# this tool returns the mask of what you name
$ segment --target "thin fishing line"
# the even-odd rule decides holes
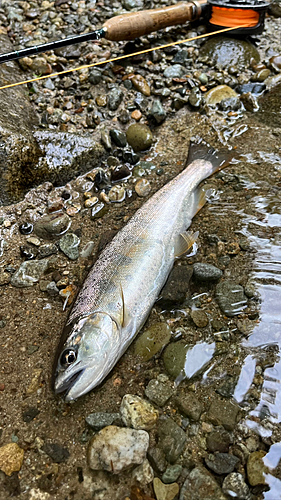
[[[11,88],[25,84],[31,83],[42,80],[58,76],[76,71],[79,71],[97,66],[111,62],[115,62],[127,58],[136,56],[154,51],[181,44],[191,41],[199,39],[229,31],[236,29],[241,28],[248,26],[249,25],[243,25],[239,26],[233,27],[223,29],[218,31],[200,35],[196,37],[193,37],[152,48],[147,49],[130,54],[122,55],[115,58],[109,59],[103,61],[99,61],[91,64],[81,66],[74,68],[69,69],[48,75],[45,75],[31,79],[6,85],[0,87],[0,90]]]

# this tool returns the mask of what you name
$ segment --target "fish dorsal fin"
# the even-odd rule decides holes
[[[124,327],[128,325],[130,318],[130,316],[127,310],[124,297],[123,289],[121,283],[120,285],[121,297],[122,307],[121,322],[121,326]]]
[[[187,231],[183,233],[180,233],[174,249],[175,257],[178,257],[186,253],[192,246],[197,239],[198,238],[199,232],[198,231],[194,233],[191,231]]]

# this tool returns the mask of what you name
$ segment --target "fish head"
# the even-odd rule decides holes
[[[101,312],[95,312],[78,318],[65,328],[67,336],[63,335],[65,341],[59,346],[54,369],[53,383],[54,393],[60,393],[66,391],[65,401],[69,401],[74,400],[88,392],[102,381],[109,371],[115,361],[119,351],[120,335],[119,327],[117,323],[109,314]]]

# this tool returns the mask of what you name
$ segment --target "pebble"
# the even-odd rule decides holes
[[[226,280],[219,283],[216,287],[216,297],[218,301],[220,307],[224,314],[229,317],[233,317],[241,313],[246,308],[247,300],[242,286],[230,280]]]
[[[22,257],[26,260],[30,260],[36,258],[37,254],[37,249],[31,246],[27,245],[23,245],[21,246],[20,247],[20,252]]]
[[[235,66],[244,71],[251,63],[253,59],[258,63],[260,59],[259,51],[249,42],[234,38],[221,36],[217,36],[214,38],[209,38],[205,44],[200,49],[200,58],[206,58],[213,63],[213,65],[224,67]]]
[[[40,386],[41,382],[42,369],[35,369],[32,374],[32,378],[30,383],[26,390],[26,395],[29,396],[32,394],[36,393]]]
[[[173,420],[170,418],[166,418],[168,419],[159,421],[158,431],[159,437],[159,444],[164,451],[166,460],[171,464],[175,463],[183,451],[184,450],[187,438],[186,434],[182,428]]]
[[[51,243],[47,244],[49,243],[41,245],[38,249],[37,258],[39,259],[43,259],[51,255],[53,255],[57,253],[58,252],[58,248],[55,244]]]
[[[185,365],[187,351],[189,346],[183,341],[177,341],[179,342],[174,342],[168,345],[165,350],[163,356],[163,360],[165,368],[169,375],[175,379],[180,375],[184,369]]]
[[[174,266],[169,276],[167,281],[162,290],[160,296],[160,303],[165,307],[169,308],[175,306],[176,304],[184,302],[190,291],[189,283],[193,273],[193,270],[191,266]]]
[[[182,413],[189,418],[194,421],[199,421],[201,415],[203,411],[203,407],[202,405],[196,396],[191,392],[186,392],[182,394],[176,399],[176,403],[181,413]]]
[[[41,244],[40,240],[37,238],[32,236],[28,236],[30,237],[27,237],[26,241],[31,244],[37,247],[39,247]]]
[[[158,419],[158,412],[150,403],[143,399],[137,396],[129,394],[126,394],[123,398],[121,403],[120,410],[121,417],[123,422],[127,427],[131,427],[137,430],[149,430],[153,428],[156,424]]]
[[[158,379],[154,379],[150,380],[145,390],[145,395],[154,403],[160,407],[162,407],[166,404],[173,394],[174,390],[171,383],[170,384],[169,380],[167,376],[167,380],[163,381]]]
[[[149,84],[147,82],[143,76],[138,74],[132,77],[131,80],[133,84],[136,89],[137,90],[147,97],[149,97],[151,93]]]
[[[213,88],[206,92],[204,96],[207,105],[213,105],[217,104],[226,99],[232,98],[236,98],[237,97],[237,93],[230,87],[226,85],[220,85]]]
[[[193,469],[188,476],[183,485],[180,492],[179,500],[227,500],[227,498],[224,494],[216,481],[208,471],[202,466],[198,466]]]
[[[232,97],[224,99],[219,103],[219,105],[218,106],[220,110],[225,111],[230,111],[230,110],[234,111],[238,111],[241,107],[241,102],[239,98],[240,97]]]
[[[173,464],[175,465],[169,465],[165,471],[162,477],[162,482],[166,484],[174,483],[179,477],[182,471],[182,465],[178,464]]]
[[[207,446],[209,451],[213,452],[217,451],[221,453],[227,453],[229,449],[231,443],[231,439],[229,433],[223,429],[219,430],[216,430],[207,435],[206,440]]]
[[[176,483],[169,484],[165,484],[158,478],[154,478],[153,483],[154,490],[156,497],[157,500],[174,500],[179,491],[179,485]]]
[[[98,202],[98,198],[96,196],[92,196],[88,198],[87,198],[84,203],[85,208],[91,208]]]
[[[147,116],[155,121],[158,125],[163,122],[166,118],[167,115],[159,99],[155,99],[153,102],[152,106],[148,109],[148,113]]]
[[[83,258],[89,258],[93,253],[94,247],[95,249],[95,242],[93,241],[89,241],[82,249],[80,253],[80,256]]]
[[[234,472],[228,475],[224,480],[222,486],[222,491],[231,498],[235,498],[235,500],[251,500],[252,496],[248,487],[243,478],[242,474]]]
[[[156,446],[148,450],[147,454],[148,458],[154,469],[158,474],[162,473],[166,470],[167,464],[167,463],[164,452],[161,448],[160,448]]]
[[[131,118],[135,120],[135,121],[139,121],[141,119],[142,115],[141,111],[139,110],[134,110],[131,114]]]
[[[17,472],[21,469],[23,461],[24,455],[24,450],[15,443],[8,443],[0,448],[0,470],[4,472],[6,475],[11,476],[13,472]]]
[[[95,85],[99,84],[102,79],[102,73],[99,69],[95,68],[94,68],[90,71],[88,79],[91,84]]]
[[[266,483],[265,476],[268,472],[268,468],[264,464],[263,458],[266,454],[266,452],[262,450],[256,452],[250,453],[247,461],[247,477],[249,482],[251,486],[255,486]]]
[[[163,75],[166,78],[181,78],[186,72],[185,68],[180,64],[175,64],[166,68]]]
[[[29,222],[22,222],[24,223],[20,224],[19,229],[20,233],[24,235],[28,235],[28,234],[32,233],[33,229],[33,224]]]
[[[98,413],[93,413],[88,415],[85,420],[86,420],[86,422],[90,427],[96,431],[98,431],[105,427],[110,425],[114,423],[115,421],[120,419],[120,414],[118,413],[114,413],[96,412]]]
[[[57,238],[63,235],[70,228],[71,224],[71,218],[66,214],[61,212],[59,213],[49,214],[44,216],[35,223],[34,227],[34,231],[37,236],[44,239],[52,239]]]
[[[111,140],[109,135],[107,131],[103,130],[101,132],[101,142],[105,149],[110,150],[112,146],[111,144]]]
[[[163,323],[156,323],[139,335],[135,343],[135,354],[141,356],[146,362],[150,359],[162,349],[166,345],[169,343],[171,336],[171,329],[167,324],[162,322]]]
[[[233,431],[237,424],[238,420],[239,406],[231,401],[227,401],[216,399],[212,402],[207,414],[207,419],[215,425],[222,425],[226,430]]]
[[[14,273],[12,274],[11,279],[11,284],[16,287],[20,288],[33,286],[47,270],[50,267],[51,263],[50,259],[43,259],[39,261],[37,260],[30,261],[26,261],[20,265],[19,269]]]
[[[91,219],[96,219],[101,218],[107,213],[108,209],[108,205],[102,202],[100,202],[96,204],[95,205],[92,209],[91,214]]]
[[[117,474],[135,464],[140,465],[145,459],[149,444],[149,436],[147,432],[143,430],[138,430],[127,428],[121,428],[114,426],[107,426],[93,436],[89,443],[87,453],[88,464],[91,469],[96,470],[105,470]]]
[[[79,255],[79,248],[80,240],[78,236],[74,233],[69,233],[65,235],[59,240],[59,247],[60,249],[69,259],[74,260],[78,259]]]
[[[123,202],[126,196],[126,191],[122,186],[116,185],[112,187],[108,193],[108,197],[111,202],[116,202],[118,203]]]
[[[115,182],[129,178],[131,176],[131,172],[127,165],[117,165],[111,173],[111,178],[112,182]]]
[[[270,76],[271,72],[270,70],[265,68],[266,69],[262,69],[255,74],[251,79],[255,82],[263,82]]]
[[[9,284],[11,279],[11,277],[10,273],[6,272],[4,269],[0,269],[0,286],[2,285]]]
[[[138,180],[135,185],[135,191],[139,197],[147,197],[151,190],[151,186],[149,181],[148,180],[143,178]]]
[[[70,454],[68,450],[59,444],[57,443],[47,443],[43,445],[41,449],[51,458],[53,462],[58,463],[62,463],[66,461],[69,458]]]
[[[200,89],[197,87],[193,87],[190,92],[188,101],[191,106],[195,108],[201,107],[200,106],[202,102],[202,95]]]
[[[132,479],[139,483],[143,486],[149,484],[153,481],[154,477],[154,474],[153,469],[147,459],[145,459],[143,463],[135,468],[133,471],[132,475]]]
[[[186,62],[189,58],[190,60],[190,55],[186,49],[180,49],[175,55],[172,60],[173,65],[174,64],[178,64],[185,65]]]
[[[207,314],[203,311],[199,309],[195,309],[197,310],[192,310],[190,315],[195,325],[200,328],[203,328],[207,326],[209,322]]]
[[[250,92],[246,93],[245,93],[240,96],[240,99],[244,106],[247,111],[254,112],[259,110],[259,106],[257,98]]]
[[[111,90],[108,95],[108,106],[109,110],[113,111],[117,110],[123,99],[124,95],[121,89],[117,87]]]
[[[36,416],[41,412],[35,407],[29,407],[25,409],[23,413],[23,421],[27,423],[29,423],[36,418]]]
[[[122,147],[122,148],[126,146],[127,142],[125,133],[117,129],[111,129],[110,132],[110,136],[112,140],[118,147]]]
[[[211,264],[203,263],[198,262],[193,265],[193,275],[194,279],[200,281],[213,282],[218,280],[222,277],[223,273],[220,269]]]
[[[129,126],[126,133],[126,137],[128,142],[135,152],[144,151],[150,148],[152,144],[153,140],[153,136],[151,131],[147,125],[137,123]]]
[[[105,107],[107,104],[107,96],[105,95],[98,95],[95,100],[96,100],[96,104],[100,107]]]
[[[226,453],[219,453],[219,452],[213,455],[211,454],[207,456],[209,457],[205,457],[205,462],[209,469],[210,469],[217,474],[221,475],[222,474],[228,474],[232,472],[239,462],[239,458],[233,455]]]
[[[48,283],[46,287],[46,292],[51,296],[56,296],[59,292],[59,290],[56,285],[55,281],[52,281]]]

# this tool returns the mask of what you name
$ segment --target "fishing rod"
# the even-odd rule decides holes
[[[216,31],[225,28],[232,28],[231,33],[239,35],[249,35],[258,34],[263,31],[265,14],[269,5],[269,1],[257,0],[193,0],[166,7],[123,14],[114,17],[106,21],[102,28],[86,34],[76,35],[63,39],[29,47],[0,55],[0,64],[17,59],[79,43],[105,38],[112,41],[122,41],[131,40],[171,26],[184,24],[188,21],[194,21],[203,16],[210,31]]]

